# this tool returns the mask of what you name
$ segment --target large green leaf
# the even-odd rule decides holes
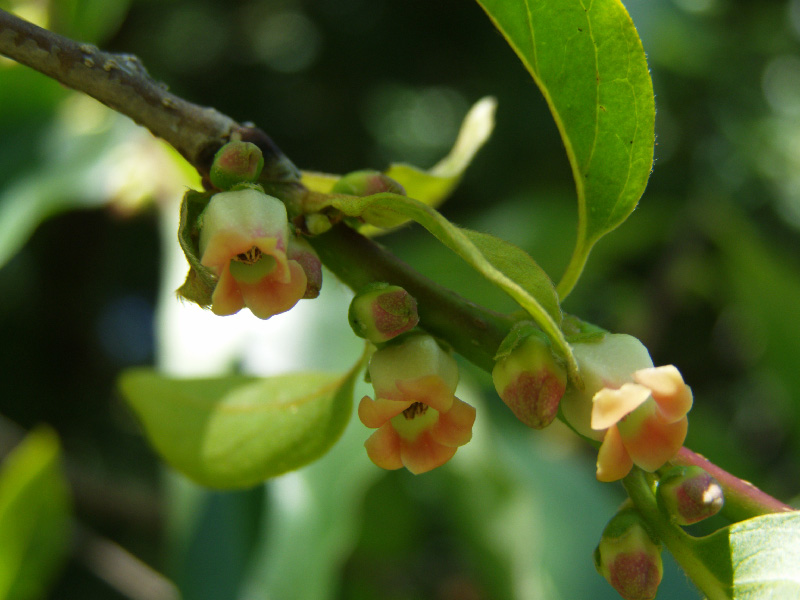
[[[398,223],[409,219],[418,223],[485,277],[504,291],[526,310],[551,340],[568,364],[571,377],[577,378],[577,366],[571,350],[560,328],[561,314],[558,301],[549,278],[524,251],[491,235],[466,231],[452,224],[433,208],[412,198],[388,193],[383,193],[365,197],[331,197],[330,204],[348,216],[363,218],[367,223],[380,227],[391,227]]]
[[[6,459],[0,473],[0,599],[22,600],[42,597],[48,584],[67,555],[70,529],[70,512],[67,485],[61,470],[59,443],[53,431],[43,428],[32,432]]]
[[[361,363],[345,376],[323,373],[296,373],[262,379],[244,376],[203,379],[174,379],[147,369],[133,370],[123,374],[120,383],[121,389],[141,421],[152,444],[168,463],[198,483],[217,488],[244,488],[304,465],[324,454],[340,436],[346,425],[351,411],[354,380]]]
[[[577,238],[573,256],[557,289],[563,299],[578,280],[591,248],[598,239],[621,224],[634,209],[647,183],[653,160],[655,111],[652,84],[641,42],[630,18],[620,0],[478,0],[531,74],[546,99],[562,137],[571,166],[577,190],[579,218]]]

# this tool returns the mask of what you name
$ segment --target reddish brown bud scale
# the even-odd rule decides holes
[[[419,322],[416,300],[403,288],[382,283],[374,283],[360,291],[354,298],[350,306],[348,316],[351,327],[356,334],[377,344],[386,342],[414,328]]]

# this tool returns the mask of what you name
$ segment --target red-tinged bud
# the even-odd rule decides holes
[[[238,184],[256,182],[264,166],[264,160],[261,150],[254,144],[249,142],[235,141],[224,145],[215,155],[210,172],[210,179],[213,185],[222,190],[228,190]]]
[[[380,193],[393,193],[401,195],[407,195],[402,185],[393,179],[381,172],[373,170],[362,170],[350,173],[343,176],[335,183],[331,191],[335,193],[362,197]]]
[[[549,341],[545,335],[529,327],[520,336],[520,328],[515,328],[501,347],[492,375],[496,391],[506,405],[510,408],[517,418],[529,427],[540,429],[550,425],[557,415],[559,403],[565,391],[567,378],[565,369],[554,356]]]
[[[311,246],[304,239],[297,237],[291,237],[289,242],[287,255],[288,259],[296,261],[301,267],[306,276],[307,282],[305,293],[302,297],[304,299],[312,299],[318,297],[322,286],[322,265],[318,256]]]
[[[663,573],[660,546],[649,532],[647,525],[636,510],[632,508],[625,508],[615,515],[607,525],[602,535],[601,540],[594,554],[595,568],[625,600],[651,600],[655,598]]]
[[[720,511],[724,503],[724,493],[720,485],[708,472],[697,466],[681,466],[670,469],[661,479],[657,489],[657,497],[659,505],[678,525],[690,525],[715,515]]]
[[[356,335],[377,344],[385,342],[413,329],[419,322],[416,300],[403,288],[383,283],[373,283],[362,290],[355,296],[350,305],[348,316],[350,324]]]

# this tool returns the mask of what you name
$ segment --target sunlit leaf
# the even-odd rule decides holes
[[[522,259],[525,251],[487,234],[468,232],[452,224],[434,209],[412,198],[386,193],[359,198],[351,197],[331,199],[331,205],[349,216],[362,218],[368,223],[381,227],[390,227],[405,219],[411,219],[424,227],[441,242],[490,281],[504,291],[526,310],[547,335],[568,363],[571,376],[576,377],[577,367],[572,352],[560,329],[560,311],[549,279],[530,257]],[[524,260],[524,264],[516,264],[518,260]]]
[[[42,597],[48,585],[66,557],[70,530],[70,512],[67,485],[61,470],[59,442],[51,430],[42,428],[34,431],[7,457],[0,472],[0,599],[24,600]]]
[[[646,185],[652,166],[654,142],[654,101],[652,85],[642,45],[630,17],[619,0],[564,0],[557,2],[542,0],[478,0],[531,74],[546,100],[561,134],[576,184],[579,218],[577,239],[573,255],[558,288],[562,298],[568,294],[578,279],[591,249],[598,239],[621,224],[634,209]]]
[[[489,138],[494,128],[494,116],[497,104],[495,98],[485,97],[475,103],[464,119],[456,141],[449,154],[433,167],[427,170],[403,163],[392,163],[385,173],[403,186],[408,196],[432,207],[437,207],[451,195],[460,181],[462,176],[477,153]],[[310,190],[322,193],[329,193],[340,176],[313,172],[303,172],[302,181]],[[383,230],[366,224],[360,232],[370,235],[380,234]],[[408,219],[400,219],[393,227],[405,223]]]
[[[217,488],[244,488],[307,464],[325,453],[338,439],[347,423],[351,411],[354,380],[359,366],[345,376],[323,373],[297,373],[266,378],[237,376],[209,379],[174,379],[150,370],[134,370],[123,374],[120,383],[121,389],[141,421],[151,443],[168,463],[198,483]]]
[[[705,576],[694,580],[710,598],[730,598],[736,600],[754,600],[766,598],[800,598],[800,511],[762,516],[736,523],[709,536],[695,540],[690,545],[697,559],[706,570]]]

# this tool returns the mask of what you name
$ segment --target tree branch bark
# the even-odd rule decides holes
[[[167,86],[152,79],[136,56],[128,54],[117,54],[105,52],[92,45],[79,43],[41,28],[0,9],[0,53],[20,63],[30,67],[67,86],[91,96],[114,110],[127,116],[173,146],[203,175],[207,175],[214,155],[223,144],[235,137],[255,142],[264,152],[266,176],[275,181],[298,178],[297,170],[263,131],[242,125],[217,110],[188,102],[169,92]]]

